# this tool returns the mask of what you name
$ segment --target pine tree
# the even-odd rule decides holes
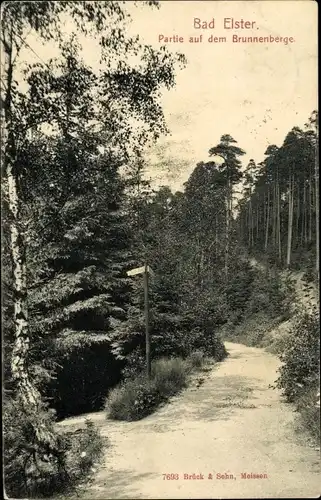
[[[225,184],[226,221],[225,228],[225,273],[226,281],[227,283],[229,272],[230,250],[231,227],[233,208],[233,186],[239,182],[242,178],[241,165],[240,161],[237,157],[244,155],[245,153],[242,149],[235,145],[237,143],[230,135],[226,134],[221,137],[221,142],[216,146],[211,148],[209,152],[210,156],[220,156],[224,161],[220,168],[224,176]]]

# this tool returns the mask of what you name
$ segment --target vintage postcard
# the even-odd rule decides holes
[[[2,2],[1,11],[1,93],[3,384],[3,459],[4,497],[16,499],[221,499],[318,498],[320,491],[319,194],[317,79],[317,3],[308,0],[248,1],[57,1]]]

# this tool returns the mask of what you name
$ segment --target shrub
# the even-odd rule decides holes
[[[40,493],[44,495],[49,494],[58,488],[63,474],[63,470],[65,463],[65,453],[68,449],[66,444],[62,439],[59,444],[61,455],[60,460],[47,458],[47,450],[40,448],[35,436],[34,429],[34,424],[45,425],[53,431],[53,415],[49,413],[45,407],[41,408],[37,414],[25,412],[19,400],[9,399],[4,404],[3,418],[4,438],[4,473],[6,493],[10,496],[14,497],[29,496],[35,496]]]
[[[203,365],[204,361],[204,352],[202,351],[195,351],[190,355],[189,359],[190,365],[191,363],[192,368],[199,368]]]
[[[157,406],[179,391],[186,386],[189,371],[187,363],[181,359],[175,358],[171,359],[163,359],[157,360],[152,363],[152,373],[151,380],[148,380],[143,372],[134,379],[126,379],[117,387],[111,390],[106,402],[106,407],[107,417],[112,419],[129,421],[138,420],[152,413]]]
[[[53,412],[48,411],[44,404],[37,414],[27,414],[18,400],[11,399],[5,402],[3,416],[4,438],[4,475],[6,492],[9,497],[16,498],[26,497],[30,498],[45,497],[68,490],[88,472],[94,460],[97,461],[102,450],[102,442],[99,434],[89,422],[81,437],[77,434],[57,434],[54,429],[54,417]],[[58,446],[57,451],[57,456],[49,456],[46,448],[41,448],[35,438],[33,425],[36,421],[47,426],[56,434]]]
[[[69,448],[66,459],[66,466],[71,483],[75,483],[89,473],[93,465],[98,462],[102,454],[103,448],[103,442],[99,432],[95,427],[91,420],[87,419],[85,422],[85,428],[75,433],[71,433],[69,439],[70,448]]]
[[[282,277],[276,270],[271,270],[267,271],[256,270],[256,274],[252,284],[252,292],[247,303],[244,313],[245,317],[262,312],[263,311],[272,318],[280,316],[284,319],[288,319],[290,312],[291,305],[293,301],[294,291],[293,281],[289,274],[283,273]]]
[[[315,384],[319,377],[320,355],[319,321],[318,312],[312,313],[301,313],[298,317],[289,336],[287,338],[288,341],[281,356],[282,365],[279,371],[280,375],[277,382],[278,387],[282,389],[288,401],[295,401],[302,393],[302,389],[309,387]]]
[[[300,413],[300,418],[303,425],[318,442],[320,442],[320,430],[321,426],[320,417],[320,406],[318,402],[318,396],[319,386],[313,386],[304,391],[297,401],[297,407]]]
[[[117,387],[111,390],[106,403],[106,408],[108,417],[115,420],[122,420],[129,421],[138,420],[146,416],[151,413],[156,405],[160,403],[159,396],[157,393],[155,385],[152,381],[148,381],[142,374],[133,380],[127,379]]]
[[[152,364],[152,378],[159,394],[162,394],[166,398],[174,394],[186,386],[186,379],[189,371],[188,364],[179,358],[175,358],[169,359],[163,358],[156,361]]]

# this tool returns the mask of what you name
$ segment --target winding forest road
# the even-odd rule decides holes
[[[305,436],[296,431],[295,414],[291,405],[284,403],[278,391],[269,387],[276,380],[279,361],[277,357],[261,349],[227,342],[226,346],[230,354],[224,362],[214,365],[209,372],[197,375],[191,386],[154,414],[138,422],[114,422],[106,420],[103,412],[88,415],[109,439],[110,446],[106,448],[104,460],[90,482],[79,490],[79,499],[172,499],[176,498],[195,499],[292,497],[297,498],[318,497],[321,491],[320,470],[320,455],[318,449],[308,444]],[[58,425],[65,426],[79,425],[86,420],[84,416],[64,420]],[[203,475],[205,479],[184,479],[184,474],[194,474]],[[263,474],[262,478],[242,478],[242,473]],[[163,474],[179,474],[179,479],[163,479]],[[201,385],[196,382],[201,378],[205,379]],[[219,472],[222,478],[215,478]],[[208,478],[209,473],[213,475],[213,479]]]

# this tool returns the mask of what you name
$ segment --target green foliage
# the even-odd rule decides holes
[[[237,322],[236,324],[230,321],[222,328],[221,335],[227,340],[235,341],[253,347],[262,347],[266,345],[266,341],[271,330],[276,327],[280,322],[280,318],[272,318],[262,310],[262,311],[255,313],[248,317],[244,317],[242,320]]]
[[[151,381],[146,381],[144,377],[140,377],[134,380],[128,379],[119,386],[111,390],[106,406],[107,414],[108,418],[127,421],[138,420],[153,412],[154,408],[162,401],[157,394],[155,384]]]
[[[227,355],[224,345],[221,340],[214,331],[205,331],[199,327],[194,327],[189,318],[179,317],[174,318],[168,317],[163,321],[157,331],[154,324],[151,330],[151,351],[153,359],[175,356],[185,358],[189,357],[193,352],[199,350],[203,351],[206,356],[214,358],[217,362],[223,360]],[[132,375],[144,365],[145,355],[145,332],[143,326],[140,331],[135,330],[126,332],[122,338],[118,339],[114,344],[117,351],[122,353],[121,359],[125,358],[126,366],[124,370],[126,377]]]
[[[227,355],[224,346],[215,333],[215,327],[223,322],[224,307],[224,300],[218,294],[205,290],[197,295],[197,290],[180,291],[175,270],[170,275],[166,271],[162,272],[159,268],[167,262],[166,256],[162,257],[159,261],[151,264],[155,274],[150,285],[150,306],[151,310],[150,319],[151,348],[152,358],[169,357],[173,356],[187,358],[194,350],[203,350],[206,355],[212,357],[216,360],[221,360]],[[134,296],[136,304],[128,310],[128,320],[118,331],[117,337],[112,341],[113,351],[115,355],[125,359],[126,364],[125,373],[135,373],[135,364],[139,368],[145,355],[145,327],[143,309],[142,288],[141,284]]]
[[[316,189],[318,165],[317,161],[318,147],[318,111],[313,111],[306,125],[302,129],[296,126],[287,134],[281,147],[270,145],[265,152],[265,159],[256,167],[251,161],[246,173],[244,195],[239,204],[240,209],[236,223],[239,233],[240,241],[252,254],[263,255],[273,265],[299,270],[306,269],[311,278],[316,276],[316,253],[317,229],[318,223],[316,206],[318,202],[316,198]]]
[[[320,431],[321,427],[320,416],[320,388],[319,384],[311,384],[311,386],[307,387],[297,399],[296,403],[298,410],[300,414],[300,418],[303,428],[307,430],[310,434],[315,439],[317,443],[320,443]]]
[[[98,432],[90,421],[82,435],[58,434],[54,427],[54,415],[44,406],[36,413],[26,414],[19,400],[10,399],[5,401],[3,410],[4,438],[4,461],[5,489],[9,497],[19,498],[23,497],[36,498],[50,496],[55,493],[61,493],[75,486],[89,471],[93,463],[99,460],[102,449],[102,441]],[[58,446],[57,454],[53,456],[36,439],[34,432],[35,421],[49,429],[56,435]]]
[[[186,386],[189,369],[188,363],[177,357],[172,359],[160,359],[152,363],[152,375],[151,380],[148,380],[145,375],[141,373],[133,379],[128,379],[112,390],[106,402],[106,409],[108,418],[129,421],[141,419],[153,412],[157,406],[166,401],[170,397],[178,392]]]
[[[25,306],[28,311],[27,337],[25,344],[16,341],[17,359],[26,369],[25,374],[58,411],[59,417],[99,407],[109,388],[119,381],[123,364],[116,360],[110,349],[110,339],[116,336],[121,324],[127,320],[127,310],[131,304],[131,284],[125,275],[136,257],[130,218],[126,212],[127,181],[119,170],[128,164],[135,164],[141,157],[141,151],[146,142],[155,140],[167,130],[159,98],[162,86],[168,89],[175,85],[175,67],[184,65],[184,56],[171,54],[164,46],[159,50],[141,44],[138,37],[128,35],[127,26],[128,16],[125,3],[105,1],[97,3],[77,2],[23,2],[5,5],[1,22],[3,34],[1,41],[5,53],[4,76],[5,95],[3,100],[6,132],[4,147],[4,176],[6,220],[5,229],[6,320],[5,359],[6,389],[15,392],[10,369],[10,356],[15,340],[13,317],[12,271],[16,254],[10,246],[10,229],[13,219],[8,210],[8,197],[13,198],[18,214],[19,250],[27,262],[27,275],[20,278],[27,283]],[[87,471],[93,458],[100,450],[100,438],[89,425],[81,437],[58,439],[60,447],[58,457],[49,456],[45,461],[43,450],[37,450],[32,433],[34,428],[51,429],[54,423],[45,405],[38,414],[30,413],[10,402],[6,415],[6,489],[15,496],[40,494],[49,495]],[[31,41],[38,37],[44,42],[58,41],[59,58],[43,62],[40,57],[29,65],[20,60],[20,50],[30,35]],[[100,49],[101,68],[91,68],[82,61],[78,37],[95,37]],[[13,197],[8,187],[8,165],[19,188]],[[71,38],[66,40],[63,26],[66,19],[75,26]],[[21,75],[23,80],[20,93],[17,83]],[[37,52],[31,45],[30,49],[37,57]]]
[[[141,348],[137,348],[130,352],[126,357],[126,364],[122,372],[124,379],[131,379],[135,377],[144,370],[146,363],[146,359],[145,354]]]
[[[251,266],[246,260],[238,263],[230,279],[226,289],[226,298],[229,311],[238,312],[238,315],[242,315],[246,309],[250,309],[252,313],[249,302],[254,295],[253,284],[255,276],[255,272]],[[257,279],[256,284],[259,283]]]
[[[57,37],[59,41],[60,56],[45,63],[37,61],[22,68],[26,91],[20,94],[8,79],[7,114],[14,121],[17,144],[16,161],[18,166],[21,227],[26,228],[26,243],[29,330],[31,338],[30,373],[37,373],[36,383],[61,416],[97,408],[109,387],[119,380],[122,367],[109,352],[110,336],[116,335],[121,323],[126,321],[131,299],[131,283],[125,275],[135,259],[131,219],[125,209],[130,175],[120,175],[120,169],[129,164],[133,169],[140,160],[142,146],[149,140],[154,140],[167,130],[159,98],[160,87],[171,88],[175,83],[174,68],[184,66],[184,56],[171,54],[164,46],[158,51],[129,36],[126,27],[129,16],[123,3],[105,2],[90,5],[83,2],[43,2],[42,6],[37,2],[33,5],[6,6],[3,19],[5,50],[10,61],[11,50],[18,55],[23,40],[30,28],[47,41]],[[86,36],[96,35],[101,50],[102,68],[92,68],[82,60],[81,47],[77,38],[79,34]],[[62,12],[76,27],[70,40],[64,36],[59,16]],[[10,385],[9,357],[14,331],[8,324],[6,367],[7,385]],[[11,260],[6,261],[9,285]],[[11,311],[13,306],[7,296],[6,310]],[[10,216],[5,228],[9,235]]]
[[[194,351],[189,357],[189,362],[193,369],[194,368],[201,368],[204,363],[204,352],[202,351]]]
[[[53,416],[48,413],[45,407],[36,415],[32,413],[26,414],[19,400],[10,399],[5,401],[3,411],[4,441],[4,462],[5,484],[6,491],[9,496],[18,497],[28,494],[34,494],[34,490],[42,489],[46,490],[48,485],[48,492],[53,485],[57,485],[61,472],[59,469],[64,462],[64,447],[62,442],[61,444],[62,459],[60,464],[55,460],[50,461],[45,449],[39,449],[35,434],[33,425],[35,420],[46,425],[52,430],[53,424]]]
[[[152,379],[154,380],[157,391],[165,397],[173,395],[186,385],[187,376],[189,371],[188,364],[181,359],[173,357],[169,359],[165,358],[162,358],[156,361],[152,365]]]
[[[95,464],[99,463],[104,448],[104,444],[99,432],[95,427],[93,423],[89,418],[85,422],[85,428],[79,430],[75,433],[71,432],[69,436],[69,441],[70,445],[66,459],[66,466],[71,484],[75,484],[89,473]]]
[[[294,291],[293,282],[289,276],[281,276],[277,270],[268,268],[265,270],[256,269],[253,273],[253,280],[251,284],[250,292],[248,297],[248,301],[245,308],[245,315],[251,315],[263,311],[272,318],[283,316],[283,319],[287,319],[290,312],[290,307],[294,297]]]
[[[281,339],[276,342],[271,332],[291,316],[291,307],[294,297],[294,290],[293,281],[289,275],[282,274],[276,269],[265,268],[260,264],[253,266],[245,261],[238,264],[239,268],[232,279],[228,290],[233,292],[232,299],[235,307],[230,309],[229,317],[227,322],[221,329],[222,336],[227,339],[236,341],[250,346],[269,347],[273,345],[273,349],[279,349],[281,345]],[[244,296],[243,298],[241,290],[244,286]]]
[[[317,385],[319,379],[320,359],[320,350],[319,319],[318,312],[311,313],[303,313],[298,317],[288,338],[288,342],[281,356],[283,364],[280,369],[280,373],[277,384],[283,391],[286,398],[290,401],[296,401],[305,390],[312,386]]]

